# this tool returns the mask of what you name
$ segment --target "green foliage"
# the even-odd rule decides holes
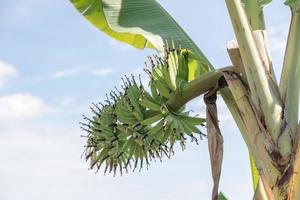
[[[189,52],[186,50],[173,50],[167,50],[164,58],[156,57],[148,59],[151,66],[145,69],[151,80],[149,84],[151,92],[147,92],[141,83],[137,83],[134,76],[123,78],[123,86],[124,92],[116,91],[112,91],[105,102],[101,107],[95,104],[91,109],[94,115],[91,119],[84,117],[89,123],[82,123],[82,129],[88,133],[87,138],[86,159],[90,161],[91,168],[105,166],[105,172],[111,172],[116,174],[117,170],[122,174],[122,170],[127,170],[131,167],[135,170],[139,165],[140,169],[145,165],[149,165],[149,161],[157,159],[161,160],[163,156],[170,157],[173,152],[174,142],[179,141],[182,147],[185,148],[186,136],[190,137],[192,141],[198,141],[194,134],[202,134],[197,126],[203,125],[205,119],[191,116],[182,108],[179,110],[173,110],[167,103],[172,96],[181,92],[181,88],[188,82],[188,72]]]
[[[252,179],[253,186],[254,192],[256,188],[259,181],[260,177],[259,173],[254,160],[252,156],[250,154],[249,156],[250,164]]]
[[[103,5],[103,1],[101,0],[96,1],[94,0],[71,0],[72,3],[79,12],[88,20],[94,25],[101,30],[107,34],[115,39],[129,44],[137,48],[141,48],[142,49],[146,47],[153,48],[153,46],[149,43],[145,37],[136,33],[122,32],[115,31],[110,25],[107,20],[105,16]]]
[[[218,200],[228,200],[222,192],[220,192],[218,196]]]
[[[243,2],[245,5],[249,5],[249,4],[254,2],[254,1],[258,2],[257,3],[261,8],[271,2],[272,0],[243,0]]]
[[[286,0],[285,3],[285,4],[289,6],[295,11],[299,11],[300,5],[300,0]]]
[[[186,48],[192,51],[198,58],[196,67],[193,72],[190,69],[190,77],[193,78],[204,72],[206,72],[213,68],[210,63],[198,47],[167,12],[161,7],[157,1],[153,0],[133,0],[129,1],[115,0],[70,0],[75,7],[85,18],[99,29],[115,39],[126,43],[141,49],[148,47],[149,48],[155,48],[162,53],[166,44],[172,44],[177,48]]]

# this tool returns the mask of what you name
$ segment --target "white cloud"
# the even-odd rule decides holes
[[[93,69],[89,70],[90,73],[96,76],[105,76],[110,74],[114,71],[110,68],[103,68],[101,69]]]
[[[47,107],[43,100],[38,97],[34,96],[30,94],[12,94],[14,95],[0,96],[0,119],[3,120],[7,120],[24,119],[31,118],[39,116],[47,110]]]
[[[7,83],[7,82],[13,78],[18,76],[18,72],[16,68],[12,65],[5,62],[1,60],[0,61],[0,87],[1,87]]]
[[[283,24],[268,27],[269,40],[270,46],[271,51],[278,56],[278,54],[281,55],[283,55],[285,49],[288,32],[288,25],[287,23],[283,23]]]
[[[84,70],[82,67],[79,67],[77,68],[64,69],[57,71],[56,71],[50,74],[49,77],[50,78],[52,79],[59,78],[67,77],[79,74]]]
[[[65,69],[59,70],[49,74],[49,78],[51,79],[68,77],[73,76],[85,74],[90,74],[96,76],[105,76],[110,74],[115,70],[111,68],[98,68],[86,67],[82,66],[84,67],[78,67]]]
[[[30,80],[34,81],[38,81],[37,82],[41,81],[46,80],[56,79],[69,77],[81,75],[89,75],[98,76],[100,77],[108,75],[114,72],[115,70],[116,69],[108,68],[95,68],[82,66],[82,67],[67,68],[55,71],[43,76],[35,77]]]

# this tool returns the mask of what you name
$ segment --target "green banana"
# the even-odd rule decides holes
[[[164,117],[163,114],[159,113],[157,114],[152,117],[150,117],[142,121],[141,123],[146,126],[150,125],[160,120]]]
[[[152,101],[145,98],[141,98],[139,104],[140,102],[140,105],[151,110],[156,111],[160,111],[161,107],[160,105]]]
[[[155,81],[154,80],[154,85],[157,89],[161,95],[168,99],[172,96],[171,95],[172,90],[168,88],[165,82]]]

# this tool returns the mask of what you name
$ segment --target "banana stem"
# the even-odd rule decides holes
[[[238,43],[240,47],[240,51],[244,66],[251,93],[251,96],[257,110],[261,110],[262,112],[260,117],[264,119],[266,128],[271,135],[274,141],[279,140],[280,153],[285,156],[289,154],[291,149],[291,146],[285,143],[283,144],[282,140],[290,141],[287,139],[290,135],[286,133],[280,135],[281,129],[281,122],[282,102],[278,91],[278,87],[274,85],[271,76],[268,75],[267,70],[267,66],[263,61],[259,52],[250,26],[244,9],[242,5],[240,0],[225,0],[227,5]]]
[[[295,144],[297,148],[296,152],[294,154],[294,159],[293,174],[290,181],[290,186],[289,190],[290,200],[295,200],[300,199],[300,147],[299,149],[300,144],[298,139],[300,134],[300,124],[298,124],[297,131],[297,136],[298,136],[297,140],[297,144]]]
[[[286,50],[285,54],[284,61],[280,83],[280,93],[282,98],[285,103],[285,116],[291,128],[293,133],[295,133],[298,121],[299,99],[300,74],[300,42],[300,13],[292,9],[292,16],[289,33]]]
[[[258,0],[246,0],[245,2],[244,0],[245,8],[250,24],[253,30],[264,30],[265,28],[264,16],[263,13],[262,6]]]
[[[225,71],[231,71],[236,72],[238,68],[234,67],[226,67],[221,69],[208,72],[200,76],[186,84],[183,88],[183,89],[174,94],[168,101],[167,104],[170,107],[174,110],[177,110],[187,103],[189,101],[203,94],[211,89],[215,87],[219,80],[223,75],[224,70]]]

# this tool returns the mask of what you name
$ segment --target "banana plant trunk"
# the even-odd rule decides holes
[[[224,76],[236,104],[239,116],[242,120],[237,122],[247,144],[249,150],[255,161],[260,177],[261,187],[256,187],[254,199],[258,200],[262,199],[275,200],[296,200],[300,198],[299,193],[300,188],[299,183],[299,176],[298,172],[300,159],[299,158],[298,142],[294,143],[289,141],[285,144],[292,147],[291,153],[284,157],[282,155],[275,140],[273,141],[268,130],[265,126],[263,119],[258,113],[250,96],[248,87],[243,84],[241,78],[238,74],[231,72],[224,72]],[[285,123],[284,121],[280,121],[277,123]]]
[[[284,200],[291,199],[295,200],[300,199],[299,192],[300,188],[298,184],[298,135],[297,131],[299,95],[299,75],[296,69],[298,62],[296,46],[299,39],[295,39],[298,30],[295,24],[300,24],[298,19],[299,12],[294,13],[290,30],[283,71],[285,78],[281,78],[282,83],[278,86],[272,67],[272,63],[268,49],[267,34],[264,29],[264,25],[262,17],[262,8],[260,8],[260,13],[256,14],[251,11],[254,1],[249,1],[248,8],[242,5],[241,0],[226,0],[227,7],[229,11],[236,37],[236,41],[230,42],[228,46],[228,52],[234,66],[239,66],[241,73],[237,74],[230,72],[225,72],[224,75],[235,104],[233,115],[246,143],[250,153],[254,160],[260,176],[259,186],[256,186],[254,199]],[[294,83],[290,83],[287,77],[296,76]]]
[[[288,199],[288,193],[289,183],[292,173],[292,169],[289,163],[282,163],[282,157],[278,151],[275,144],[269,136],[263,122],[259,116],[257,111],[249,94],[249,90],[243,83],[237,74],[225,71],[224,76],[232,94],[236,104],[240,119],[242,120],[237,123],[238,124],[246,142],[249,150],[254,159],[264,186],[262,191],[259,193],[266,193],[267,199]],[[254,199],[258,199],[256,196]]]

